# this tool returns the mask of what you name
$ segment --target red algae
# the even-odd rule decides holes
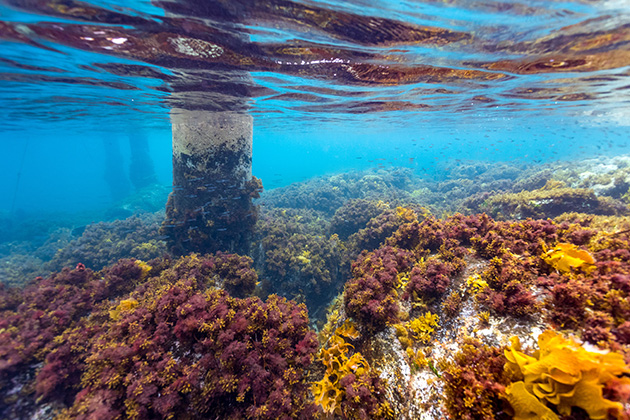
[[[407,357],[386,346],[367,360],[372,364],[383,358],[398,360],[398,366],[426,366],[408,377],[387,368],[384,374],[392,379],[392,386],[418,388],[415,393],[435,392],[434,397],[421,397],[426,405],[444,389],[443,408],[450,418],[511,418],[513,399],[506,399],[504,391],[516,378],[506,375],[503,369],[507,362],[502,353],[508,334],[537,335],[536,329],[554,327],[582,338],[582,342],[599,346],[601,350],[628,361],[628,321],[630,317],[629,294],[630,242],[625,234],[607,235],[585,223],[530,219],[518,222],[495,221],[485,215],[462,216],[458,214],[442,220],[430,216],[404,224],[376,251],[364,253],[353,267],[353,279],[347,283],[345,292],[346,314],[356,320],[367,331],[382,331],[383,337],[377,336],[362,343],[361,348],[379,347],[378,343],[401,329],[399,321],[418,316],[425,308],[443,315],[447,321],[438,328],[435,341],[424,343],[404,338]],[[625,379],[618,374],[607,378],[600,384],[612,397],[615,418],[625,418],[618,403],[627,401]],[[569,413],[579,416],[580,410],[600,410],[569,399],[562,407],[544,403],[539,407],[562,419]],[[392,405],[395,412],[409,417],[414,410],[406,406],[410,393]],[[423,368],[440,375],[441,387],[424,377]],[[438,367],[427,358],[418,359],[416,348],[434,356]],[[394,257],[383,262],[383,255],[407,255],[400,263]],[[459,351],[455,357],[444,351],[446,345]],[[469,280],[466,287],[462,276],[475,275],[477,280]],[[478,314],[477,321],[470,317],[471,311]],[[603,249],[602,240],[612,245]],[[548,250],[554,249],[553,259]]]
[[[38,278],[24,289],[0,288],[0,355],[0,385],[6,394],[4,415],[10,416],[22,407],[52,406],[59,418],[166,418],[183,415],[189,418],[204,418],[210,413],[226,418],[312,418],[324,415],[318,405],[345,418],[416,418],[424,411],[430,418],[497,419],[522,418],[524,407],[562,419],[585,418],[590,409],[597,419],[605,409],[614,418],[626,418],[630,393],[625,374],[630,356],[630,235],[585,218],[550,220],[496,221],[484,214],[467,216],[458,214],[442,219],[399,207],[382,209],[398,228],[374,250],[361,253],[352,264],[341,303],[323,331],[334,331],[348,319],[355,321],[345,350],[323,363],[328,372],[322,380],[322,367],[314,363],[316,354],[331,354],[334,343],[323,338],[320,350],[305,305],[273,295],[263,300],[252,296],[259,278],[250,258],[233,254],[188,255],[175,260],[163,258],[145,262],[126,258],[96,273],[81,264],[46,278]],[[607,352],[621,368],[601,377],[597,386],[606,404],[595,407],[582,400],[537,399],[506,357],[508,347],[530,361],[537,358],[536,342],[543,329],[558,337],[585,360]],[[550,248],[563,259],[565,252],[575,259],[559,265],[548,256]],[[347,239],[371,227],[369,222]],[[299,252],[306,261],[316,254]],[[328,390],[338,396],[330,400]]]

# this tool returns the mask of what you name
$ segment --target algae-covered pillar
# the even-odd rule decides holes
[[[252,154],[253,118],[245,111],[214,111],[181,109],[175,108],[171,110],[173,150],[173,190],[169,196],[166,208],[166,219],[162,226],[162,233],[167,235],[172,251],[176,253],[225,251],[247,253],[253,227],[256,221],[256,209],[252,202],[262,190],[261,181],[251,175]]]
[[[160,231],[168,237],[172,253],[229,251],[244,254],[248,253],[253,228],[257,218],[256,208],[251,201],[262,191],[262,183],[252,175],[252,153],[253,119],[248,112],[249,88],[253,83],[249,72],[240,69],[238,60],[232,62],[225,57],[239,56],[226,51],[237,50],[248,38],[238,31],[217,32],[213,29],[196,33],[192,30],[198,27],[196,19],[207,19],[227,26],[239,23],[242,17],[241,9],[231,0],[182,0],[175,2],[157,2],[165,9],[167,17],[173,16],[172,24],[181,25],[179,36],[169,38],[172,57],[178,59],[174,63],[182,69],[185,76],[171,82],[172,93],[170,98],[173,154],[173,190],[169,196],[166,208],[166,218]],[[193,23],[182,21],[182,16],[196,16]],[[213,35],[221,45],[215,44]]]

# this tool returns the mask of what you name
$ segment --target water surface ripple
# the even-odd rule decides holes
[[[122,108],[140,115],[150,114],[163,122],[171,109],[188,108],[213,110],[247,108],[259,115],[291,115],[311,121],[370,113],[393,119],[412,113],[432,113],[435,120],[447,120],[453,115],[504,115],[511,113],[530,116],[557,110],[573,113],[613,112],[628,106],[630,51],[630,9],[621,1],[474,1],[452,0],[365,1],[214,0],[140,1],[7,0],[0,2],[0,35],[3,51],[0,61],[1,105],[8,113],[6,129],[16,128],[26,120],[70,120],[92,114],[116,124]]]

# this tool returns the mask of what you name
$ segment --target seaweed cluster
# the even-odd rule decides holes
[[[384,210],[389,209],[389,205],[381,200],[351,199],[338,209],[334,214],[330,221],[329,232],[337,234],[342,240],[347,240],[351,235],[356,234],[359,230],[364,229],[370,220],[380,215]]]
[[[360,352],[353,352],[353,346],[346,339],[355,340],[361,335],[351,323],[347,322],[337,328],[324,347],[319,351],[319,359],[325,367],[324,377],[312,384],[312,392],[314,400],[319,406],[321,411],[325,416],[334,414],[345,419],[379,419],[392,418],[393,414],[384,394],[384,382],[366,360]]]
[[[362,251],[372,251],[377,248],[403,224],[416,217],[416,211],[405,208],[405,211],[400,212],[401,207],[392,208],[391,204],[379,202],[375,203],[380,207],[384,206],[383,210],[378,214],[370,219],[361,229],[349,236],[346,242],[346,247],[345,260],[349,263],[355,260]],[[419,208],[416,210],[420,213],[424,212],[424,209]]]
[[[605,349],[616,362],[611,374],[598,374],[598,396],[604,392],[617,397],[612,403],[601,403],[593,412],[575,399],[561,405],[555,397],[541,403],[559,418],[583,409],[593,418],[602,418],[602,410],[615,409],[623,417],[619,400],[626,398],[626,363],[630,359],[627,337],[630,266],[630,230],[601,231],[591,217],[572,216],[572,221],[530,220],[515,222],[496,221],[485,215],[464,216],[457,214],[442,220],[430,216],[405,223],[375,251],[363,253],[352,266],[353,278],[346,283],[344,294],[345,313],[371,334],[395,332],[403,346],[404,358],[412,367],[430,369],[439,375],[432,360],[438,359],[447,392],[445,408],[452,418],[508,418],[505,413],[513,410],[518,418],[529,418],[522,409],[523,400],[531,398],[523,392],[514,368],[510,368],[501,346],[465,337],[483,330],[491,331],[494,319],[502,325],[544,325],[571,330],[583,340]],[[439,348],[451,339],[461,349],[457,356],[450,357]],[[581,358],[591,360],[594,356],[577,350],[579,344],[563,342],[561,348],[571,347]],[[437,332],[437,341],[432,341],[438,316],[447,320]],[[473,323],[467,334],[461,336],[457,329]],[[548,354],[543,336],[539,354]],[[540,397],[540,393],[527,385],[528,393]],[[544,411],[535,407],[530,409],[541,415]],[[559,386],[542,384],[545,389]],[[372,365],[379,358],[367,360]],[[362,343],[364,349],[372,344]]]
[[[411,252],[389,246],[384,246],[370,253],[364,252],[353,265],[352,270],[353,278],[346,283],[344,294],[345,309],[348,315],[372,331],[376,331],[399,321],[399,302],[396,287],[400,274],[406,272],[411,268],[413,255]]]
[[[454,355],[452,359],[441,366],[445,393],[445,408],[450,418],[466,420],[495,420],[511,418],[506,411],[510,405],[501,397],[510,381],[504,367],[506,362],[502,349],[485,345],[478,340],[466,338],[459,352]]]
[[[2,362],[0,376],[3,400],[1,416],[7,418],[31,412],[45,402],[62,418],[167,418],[184,415],[188,418],[204,418],[210,411],[224,418],[310,418],[316,408],[308,396],[306,373],[317,350],[316,334],[309,329],[306,307],[273,295],[263,301],[255,297],[232,298],[225,289],[244,295],[252,291],[257,277],[247,257],[221,253],[207,256],[191,255],[176,260],[157,259],[144,263],[130,258],[96,273],[80,264],[73,270],[67,269],[46,279],[38,279],[23,291],[4,288],[0,300],[2,313],[0,358]]]
[[[85,361],[86,367],[81,380],[82,389],[69,409],[60,418],[105,417],[114,418],[121,415],[127,418],[166,418],[184,415],[191,418],[204,418],[209,412],[224,418],[282,418],[299,415],[304,416],[315,409],[308,406],[304,376],[317,346],[314,333],[310,332],[305,308],[273,295],[264,302],[257,298],[241,299],[230,297],[226,292],[215,289],[202,293],[192,281],[181,281],[159,288],[151,300],[128,311],[104,333],[93,339],[94,349]]]
[[[257,224],[258,244],[256,257],[261,274],[263,286],[266,293],[275,293],[306,302],[311,311],[317,311],[324,308],[344,282],[342,262],[344,247],[336,234],[327,235],[327,225],[321,213],[307,210],[283,209],[270,210],[263,211]]]
[[[111,222],[104,222],[88,225],[79,237],[71,241],[65,246],[59,250],[47,265],[52,270],[59,270],[63,267],[74,266],[80,262],[92,269],[98,270],[122,258],[137,258],[145,261],[162,256],[166,251],[166,245],[158,231],[163,217],[162,213],[133,216],[123,220],[118,220]]]
[[[0,392],[4,395],[3,404],[22,403],[21,397],[32,392],[32,378],[37,375],[38,388],[42,394],[47,394],[50,390],[63,391],[74,386],[73,382],[78,376],[68,370],[74,370],[74,361],[66,363],[55,363],[38,371],[38,366],[58,347],[64,343],[63,337],[64,333],[76,327],[101,304],[105,304],[110,299],[130,291],[145,274],[141,266],[133,260],[122,260],[98,274],[79,263],[74,269],[65,268],[45,279],[39,277],[22,290],[7,288],[2,289],[0,328],[0,358],[3,362],[0,366]],[[67,378],[68,383],[62,384],[55,380],[45,379],[48,370]],[[3,417],[9,417],[3,412]]]

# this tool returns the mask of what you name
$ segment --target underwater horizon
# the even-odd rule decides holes
[[[87,0],[0,0],[0,107],[3,111],[0,198],[0,418],[10,419],[496,419],[630,419],[630,3],[624,0]]]

